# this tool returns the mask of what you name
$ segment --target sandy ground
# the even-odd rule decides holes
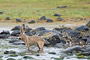
[[[47,23],[46,22],[40,23],[30,24],[26,23],[26,25],[27,25],[31,28],[44,27],[47,29],[59,28],[63,26],[62,25],[64,25],[66,27],[74,28],[80,26],[80,25],[84,25],[89,21],[81,20],[79,21],[63,21],[59,22]],[[16,23],[10,22],[6,22],[2,21],[4,22],[0,21],[0,31],[5,30],[9,30],[9,31],[14,27],[18,25],[21,25],[23,23]]]

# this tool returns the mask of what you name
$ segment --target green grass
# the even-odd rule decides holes
[[[52,19],[57,18],[53,16],[53,14],[57,13],[61,14],[63,18],[70,17],[68,18],[73,18],[82,17],[80,18],[85,17],[90,17],[90,0],[67,0],[69,1],[65,0],[0,0],[0,11],[4,11],[4,14],[0,15],[0,19],[5,19],[5,17],[9,17],[8,16],[12,18],[10,19],[21,18],[35,19],[39,19],[41,16],[45,16],[49,18],[54,18]],[[64,8],[54,9],[58,6],[62,6],[63,5],[67,5],[69,7],[66,8]]]

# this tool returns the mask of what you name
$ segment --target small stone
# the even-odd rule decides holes
[[[16,18],[17,23],[18,22],[22,22],[22,21],[20,18]]]
[[[10,17],[6,17],[6,20],[10,20]]]
[[[3,14],[3,12],[0,12],[0,14]]]
[[[6,59],[9,60],[14,60],[16,59],[10,58]]]
[[[36,54],[36,56],[41,56],[38,54]]]
[[[17,57],[19,55],[15,54],[11,54],[10,57]]]
[[[53,58],[56,60],[64,60],[61,58]]]
[[[25,56],[22,58],[29,59],[33,59],[33,57]]]
[[[43,16],[38,20],[46,20],[46,18],[47,17]]]
[[[49,18],[48,17],[46,22],[53,22],[53,20]]]
[[[32,20],[28,22],[29,24],[34,23],[35,23],[35,20]]]
[[[47,54],[57,54],[54,52],[50,52]]]
[[[4,54],[8,54],[9,52],[10,51],[5,51]]]

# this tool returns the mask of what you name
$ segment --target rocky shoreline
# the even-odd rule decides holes
[[[46,56],[47,58],[48,54],[50,57],[50,55],[52,56],[48,59],[55,60],[63,60],[67,59],[65,60],[71,59],[70,55],[71,56],[74,56],[75,54],[75,57],[71,57],[73,58],[77,58],[77,60],[80,59],[90,59],[90,44],[89,46],[90,42],[90,22],[89,22],[85,25],[83,25],[78,27],[74,29],[73,29],[63,26],[60,28],[55,28],[51,30],[50,28],[50,30],[45,28],[46,27],[39,27],[34,29],[30,28],[27,25],[26,28],[26,35],[31,36],[31,35],[35,35],[39,36],[49,43],[46,43],[44,46],[45,51],[44,49],[45,52],[47,52],[42,55],[46,54],[45,55],[42,59],[39,59],[40,60],[45,59]],[[21,59],[25,60],[23,59],[31,60],[29,59],[34,60],[36,60],[39,58],[35,59],[37,56],[40,58],[40,56],[36,51],[39,49],[35,46],[30,48],[32,49],[31,50],[32,52],[27,55],[28,53],[25,52],[25,51],[21,53],[17,51],[19,50],[18,49],[22,51],[23,48],[23,50],[27,50],[27,49],[24,43],[25,42],[23,42],[18,38],[20,33],[20,26],[16,26],[10,30],[13,32],[11,32],[7,30],[1,31],[0,34],[1,46],[0,44],[1,49],[0,53],[3,53],[0,55],[0,59],[3,60],[3,59],[6,60],[4,59],[9,60],[21,60],[19,59],[23,60]],[[63,32],[70,33],[70,35],[75,42],[74,43],[77,41],[77,42],[82,41],[86,42],[85,43],[85,47],[83,49],[81,45],[78,45],[80,44],[67,48],[66,47],[66,40],[63,36]],[[17,58],[17,59],[15,58],[16,56]],[[55,50],[56,48],[56,52]],[[13,50],[10,50],[11,49]],[[5,51],[2,51],[3,50]],[[51,51],[52,50],[54,51]],[[63,55],[65,56],[62,56]],[[31,56],[33,57],[30,57]]]

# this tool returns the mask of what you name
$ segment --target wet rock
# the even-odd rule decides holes
[[[53,30],[59,31],[63,30],[60,28],[54,28]]]
[[[53,22],[53,20],[48,18],[47,17],[46,22]]]
[[[11,31],[18,30],[20,30],[21,26],[15,26],[15,27],[11,29]],[[33,30],[27,26],[26,27],[26,32],[30,32],[28,31]]]
[[[12,36],[19,36],[20,35],[20,31],[18,30],[16,30],[12,32],[11,35]]]
[[[13,45],[25,45],[25,43],[21,43],[20,42],[16,43],[13,43]]]
[[[18,39],[16,38],[12,38],[10,42],[9,40],[9,43],[13,43],[18,41]]]
[[[36,56],[41,56],[38,54],[36,54]]]
[[[83,51],[82,47],[80,46],[72,46],[74,47],[70,47],[65,50],[64,53],[72,53],[73,51],[77,51],[75,52],[79,51]]]
[[[0,38],[3,39],[5,39],[9,37],[10,36],[10,32],[8,31],[3,30],[0,34]]]
[[[16,18],[16,22],[22,22],[22,19],[18,18]]]
[[[35,23],[35,20],[32,20],[28,22],[29,24],[34,23]]]
[[[5,51],[4,54],[9,54],[9,51]]]
[[[80,31],[85,31],[83,30],[87,31],[90,29],[86,26],[82,25],[82,26],[76,28],[75,30]]]
[[[46,20],[46,18],[47,17],[43,16],[38,20]]]
[[[87,52],[90,52],[90,47],[88,47],[84,50]]]
[[[3,14],[3,12],[0,12],[0,14]]]
[[[22,58],[29,59],[35,59],[33,57],[25,56]]]
[[[50,52],[47,54],[57,54],[54,52]]]
[[[16,54],[16,51],[9,51],[9,54]]]
[[[15,60],[17,59],[11,58],[6,59],[9,60]]]
[[[86,26],[90,28],[90,20],[86,25]]]
[[[72,37],[73,37],[77,36],[81,33],[78,31],[71,30],[69,31]]]
[[[18,30],[20,30],[21,27],[19,26],[15,26],[15,27],[11,29],[11,31]]]
[[[16,52],[14,51],[5,51],[4,54],[16,54]]]
[[[10,17],[7,17],[4,19],[9,20],[10,20]]]
[[[10,35],[11,34],[0,34],[0,39],[7,39]]]
[[[66,8],[68,6],[64,5],[62,6],[57,6],[57,8]]]
[[[80,38],[83,40],[84,40],[86,43],[88,38],[84,36],[85,37]]]
[[[88,38],[87,39],[87,44],[90,45],[90,37]]]
[[[13,40],[11,41],[9,41],[9,43],[13,43],[17,41]]]
[[[60,18],[55,19],[58,21],[62,21],[63,19],[59,17]]]
[[[60,48],[66,47],[65,46],[65,44],[61,43],[57,43],[55,46],[55,47]]]
[[[38,30],[41,31],[42,30],[46,30],[45,27],[39,27],[34,30]]]
[[[10,32],[6,30],[3,30],[0,34],[10,34]]]

